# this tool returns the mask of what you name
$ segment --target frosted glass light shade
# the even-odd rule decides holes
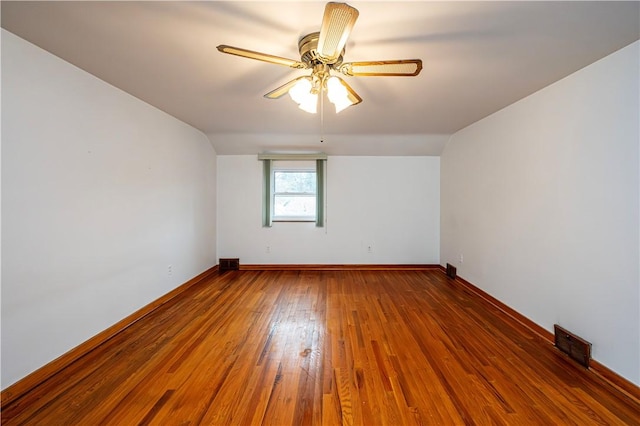
[[[335,106],[337,113],[352,105],[353,103],[349,97],[348,91],[341,81],[338,77],[330,77],[327,81],[327,95],[329,99]]]
[[[318,95],[316,94],[309,94],[309,95],[303,102],[299,104],[299,108],[307,112],[315,114],[317,111]]]
[[[290,97],[298,104],[300,109],[310,113],[317,113],[317,102],[318,98],[317,94],[310,93],[313,87],[310,78],[302,78],[289,90]]]

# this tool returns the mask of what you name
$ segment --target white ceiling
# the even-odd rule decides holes
[[[226,44],[298,60],[297,39],[319,29],[325,2],[167,2],[60,2],[1,1],[2,27],[191,125],[207,134],[219,154],[252,153],[267,150],[322,150],[330,154],[385,155],[438,155],[450,134],[558,80],[640,38],[640,10],[638,2],[424,2],[349,2],[361,12],[346,48],[345,61],[421,58],[425,67],[418,77],[344,77],[363,99],[363,103],[336,115],[327,102],[322,133],[319,116],[302,112],[288,97],[267,101],[262,95],[296,76],[309,72],[218,53],[216,45]]]

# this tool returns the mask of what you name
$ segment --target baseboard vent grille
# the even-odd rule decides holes
[[[446,275],[450,278],[455,279],[457,275],[457,271],[456,267],[448,263],[446,265]]]
[[[219,261],[219,271],[222,272],[233,270],[239,270],[239,258],[220,258]]]
[[[579,337],[556,324],[554,326],[555,342],[555,346],[570,357],[582,365],[588,368],[591,355],[591,343]]]

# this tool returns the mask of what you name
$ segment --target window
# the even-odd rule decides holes
[[[324,227],[324,174],[326,158],[325,154],[304,155],[280,154],[262,154],[257,157],[263,162],[263,207],[262,212],[263,226],[270,227],[274,221],[279,222],[294,221],[315,222],[317,227]]]
[[[316,221],[316,194],[317,182],[315,165],[312,165],[313,169],[299,169],[295,170],[287,169],[277,169],[279,163],[275,161],[273,174],[272,209],[272,221]]]

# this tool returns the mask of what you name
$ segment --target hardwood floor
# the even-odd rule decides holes
[[[421,271],[234,271],[200,282],[7,406],[2,407],[2,425],[61,425],[218,425],[267,424],[271,425],[336,424],[443,425],[472,424],[525,425],[577,424],[640,424],[640,404],[612,390],[595,375],[569,360],[543,339],[445,277],[441,270]]]

